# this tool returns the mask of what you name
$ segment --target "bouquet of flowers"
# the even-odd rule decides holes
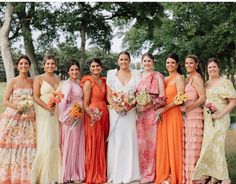
[[[82,117],[83,115],[83,111],[81,106],[79,105],[81,104],[75,103],[74,103],[71,108],[69,114],[70,117],[74,119],[73,127],[75,127],[78,123],[78,119]]]
[[[100,120],[102,116],[102,112],[100,111],[99,110],[97,107],[93,107],[95,108],[91,108],[90,107],[89,112],[91,118],[91,122],[90,125],[93,126],[94,125],[96,121]]]
[[[152,101],[152,99],[150,95],[146,89],[144,90],[139,91],[136,93],[136,97],[137,107],[138,112],[140,111],[140,107],[148,104]]]
[[[160,96],[158,97],[153,101],[154,107],[155,109],[159,109],[161,107],[165,105],[166,101],[167,98],[164,96]]]
[[[206,111],[208,114],[212,114],[216,112],[217,110],[217,108],[211,103],[206,103],[205,105]],[[213,128],[214,126],[214,121],[213,123]]]
[[[130,107],[136,103],[136,99],[134,93],[130,92],[126,93],[122,91],[118,92],[113,92],[112,95],[112,100],[115,105],[117,110],[118,110],[120,115],[122,116],[126,115],[126,111],[125,108],[129,108]]]
[[[179,92],[174,98],[174,103],[177,105],[182,105],[188,100],[188,96],[185,94],[181,92]]]
[[[49,100],[47,105],[49,106],[47,107],[51,107],[50,108],[55,106],[61,102],[61,98],[62,100],[64,98],[64,94],[59,92],[54,92]],[[50,111],[50,116],[53,116],[54,114],[55,113],[51,113]]]
[[[19,114],[23,116],[27,116],[28,112],[29,112],[33,105],[33,100],[32,96],[28,95],[22,95],[19,100],[18,103],[18,109],[19,107],[18,114]]]

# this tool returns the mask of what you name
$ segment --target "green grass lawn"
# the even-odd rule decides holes
[[[229,130],[228,133],[226,143],[226,149],[227,161],[229,170],[229,174],[232,181],[232,183],[236,184],[236,130]],[[4,110],[5,108],[2,103],[2,99],[3,95],[6,85],[5,83],[0,83],[0,115]],[[236,108],[235,108],[231,115],[232,117],[232,115],[236,117]]]

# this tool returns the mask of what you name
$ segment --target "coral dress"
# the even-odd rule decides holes
[[[201,179],[205,176],[211,176],[220,180],[226,180],[229,178],[227,164],[225,154],[225,140],[227,131],[230,125],[230,117],[229,113],[225,114],[222,118],[212,121],[211,114],[208,114],[204,108],[204,130],[202,147],[199,159],[196,165],[193,175],[193,179]],[[227,98],[236,98],[236,92],[231,81],[227,79],[222,78],[220,84],[206,89],[206,103],[212,103],[217,109],[219,111],[223,110],[228,104]]]
[[[146,111],[141,113],[138,118],[137,125],[138,146],[139,156],[139,161],[141,177],[141,183],[150,183],[155,181],[156,159],[156,138],[157,126],[155,108],[151,108]],[[151,99],[157,98],[159,93],[158,84],[159,76],[163,80],[164,80],[163,76],[159,73],[158,72],[154,72],[154,73],[148,75],[143,78],[142,79],[139,83],[136,89],[136,91],[141,91],[146,89],[149,93],[149,94],[153,94],[155,97]]]
[[[83,85],[85,81],[89,80],[92,84],[92,87],[89,107],[93,108],[97,107],[102,114],[101,120],[97,121],[91,126],[91,122],[90,118],[86,113],[85,118],[85,149],[86,159],[85,163],[86,179],[86,183],[106,183],[106,140],[108,135],[109,127],[108,119],[109,121],[108,112],[106,101],[106,79],[102,77],[101,79],[103,83],[102,87],[95,82],[92,76],[84,76],[81,80],[81,85]]]
[[[157,143],[156,166],[156,179],[155,184],[159,184],[164,181],[170,176],[172,179],[172,184],[182,184],[182,169],[183,145],[182,147],[183,129],[182,114],[179,106],[175,106],[162,114],[162,120],[159,122],[157,132]],[[175,85],[170,83],[177,75],[172,75],[165,81],[165,85],[166,89],[165,91],[167,99],[166,100],[166,104],[172,103],[174,98],[177,94],[177,90]]]
[[[48,184],[54,182],[60,182],[61,158],[59,143],[59,121],[57,112],[52,116],[49,114],[51,113],[37,104],[35,104],[36,119],[37,135],[37,151],[35,159],[32,167],[31,178],[31,183],[33,184],[37,183],[44,184]],[[52,94],[52,93],[56,91],[50,84],[43,80],[40,90],[40,95],[41,93],[40,99],[47,104]]]
[[[19,115],[17,111],[12,108],[8,107],[2,115],[2,118],[0,122],[0,184],[30,184],[30,173],[34,159],[36,151],[36,138],[35,115],[33,107],[27,116]],[[24,95],[28,95],[32,96],[32,88],[17,88],[13,90],[12,98],[11,99],[13,103],[18,103],[21,96]]]
[[[192,177],[193,171],[199,157],[201,149],[203,136],[203,111],[200,107],[196,107],[196,108],[186,113],[186,117],[184,125],[184,137],[185,135],[184,142],[184,157],[183,178],[183,183],[190,184],[192,184]],[[188,96],[188,101],[184,104],[186,104],[186,106],[190,105],[196,101],[197,101],[199,97],[196,88],[192,85],[192,81],[194,77],[188,83],[185,88],[185,92]]]
[[[108,178],[108,182],[117,183],[128,183],[140,179],[139,161],[138,154],[137,132],[136,125],[136,116],[137,114],[135,108],[132,108],[125,116],[121,116],[113,109],[109,109],[110,127],[108,147],[108,162],[107,160],[108,167],[107,172]],[[113,91],[117,92],[121,91],[125,92],[134,91],[141,78],[141,73],[135,70],[131,70],[132,76],[128,83],[124,86],[119,80],[116,75],[117,73],[117,69],[113,70],[109,70],[107,74],[107,84],[111,89]]]
[[[62,170],[61,174],[63,182],[70,181],[79,181],[77,180],[83,181],[85,178],[85,160],[84,125],[84,119],[83,115],[78,121],[78,123],[75,127],[73,126],[74,120],[69,115],[70,109],[74,103],[78,103],[83,109],[83,93],[82,89],[78,83],[70,80],[64,81],[62,86],[61,91],[64,95],[64,97],[59,105],[59,119],[61,123],[60,126],[60,142],[62,161]]]

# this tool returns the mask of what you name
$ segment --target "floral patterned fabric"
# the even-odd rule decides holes
[[[146,111],[140,114],[138,118],[137,125],[138,146],[139,156],[139,161],[141,176],[141,183],[150,183],[155,181],[155,177],[156,147],[156,138],[157,126],[155,109],[151,108]],[[158,97],[159,90],[158,87],[158,76],[163,77],[158,73],[156,72],[144,77],[139,83],[136,90],[141,91],[146,89],[149,93],[155,94],[156,97]]]
[[[225,141],[227,129],[229,128],[230,122],[230,117],[229,113],[225,115],[221,118],[213,121],[210,114],[207,113],[205,108],[204,110],[204,129],[202,151],[201,149],[200,157],[195,168],[193,175],[193,179],[200,179],[204,176],[211,176],[220,180],[224,180],[229,178],[227,164],[225,156]],[[211,103],[218,109],[216,110],[222,111],[226,107],[228,103],[227,98],[236,98],[236,92],[231,81],[227,79],[222,79],[221,84],[206,90],[206,96],[207,98],[206,103]]]
[[[35,118],[34,108],[32,108],[28,114],[23,116],[18,113],[15,109],[8,107],[4,113],[2,114],[2,118],[0,122],[0,183],[5,184],[11,183],[14,184],[30,184],[29,176],[33,161],[35,156],[36,148],[36,131],[34,118]],[[24,88],[17,88],[13,90],[12,99],[11,99],[13,103],[17,103],[22,95],[32,95],[32,89]]]

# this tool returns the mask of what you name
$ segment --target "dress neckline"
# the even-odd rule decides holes
[[[118,81],[121,85],[121,86],[125,88],[130,82],[132,80],[133,76],[132,70],[130,70],[131,74],[131,77],[125,85],[122,84],[122,83],[117,76],[118,70],[116,70],[115,76]]]
[[[59,86],[55,89],[50,83],[44,80],[42,81],[44,82],[50,86],[55,92]]]

